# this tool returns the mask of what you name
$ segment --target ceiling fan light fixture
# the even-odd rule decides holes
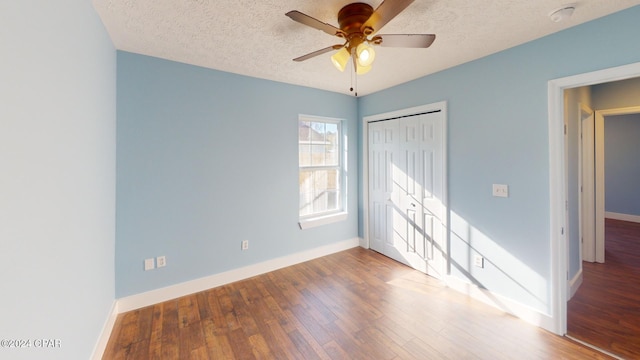
[[[365,42],[362,42],[357,46],[356,51],[356,56],[359,67],[366,67],[370,66],[373,62],[375,58],[375,52],[372,46]]]
[[[350,58],[350,54],[348,50],[344,47],[331,56],[331,60],[333,64],[339,71],[344,72],[345,69],[348,62]]]
[[[372,65],[367,65],[369,66],[357,66],[356,74],[359,75],[363,75],[367,73],[372,69]]]

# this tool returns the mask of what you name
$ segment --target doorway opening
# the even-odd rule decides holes
[[[580,211],[577,207],[569,212],[569,168],[571,164],[568,154],[570,150],[565,131],[567,125],[565,121],[566,117],[565,90],[639,77],[640,73],[640,63],[639,63],[549,81],[549,125],[550,159],[551,227],[551,242],[554,256],[552,260],[553,268],[553,313],[555,332],[562,335],[567,334],[567,302],[574,291],[570,286],[570,280],[575,278],[570,271],[571,266],[575,267],[576,259],[581,264],[582,256],[580,247],[570,242],[569,229],[572,219],[581,218],[576,212]]]
[[[592,168],[582,172],[584,188],[582,192],[581,221],[583,233],[591,232],[597,236],[582,236],[583,252],[576,253],[581,265],[578,274],[581,279],[579,284],[572,283],[567,312],[567,335],[573,339],[595,346],[611,355],[633,357],[640,352],[640,344],[636,341],[638,329],[635,324],[640,323],[640,314],[630,310],[629,304],[640,302],[640,291],[637,287],[640,277],[640,215],[636,205],[640,199],[636,186],[640,178],[640,165],[637,161],[640,151],[637,140],[640,135],[640,106],[632,106],[623,108],[596,110],[591,117],[580,116],[582,127],[582,159],[583,169]],[[591,93],[593,104],[600,108],[611,106],[610,98],[622,93],[640,93],[640,77],[629,80],[596,85]],[[624,101],[624,105],[640,104],[640,98],[636,96]],[[589,183],[597,185],[590,189]]]

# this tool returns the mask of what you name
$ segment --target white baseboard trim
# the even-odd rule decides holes
[[[114,300],[109,314],[107,320],[106,320],[101,333],[95,346],[93,352],[91,359],[96,360],[101,360],[103,356],[110,337],[118,314],[119,314],[118,307],[118,301]]]
[[[583,274],[582,267],[577,273],[569,282],[569,293],[568,300],[569,300],[574,296],[578,289],[581,285],[583,281]]]
[[[331,254],[359,246],[361,239],[357,238],[347,240],[293,254],[232,270],[150,291],[121,298],[117,300],[119,313],[130,311],[216,287],[255,276]]]
[[[475,285],[453,276],[445,276],[445,284],[449,287],[464,294],[469,296],[474,299],[482,302],[519,318],[531,324],[542,328],[551,332],[556,333],[553,318],[534,309],[498,294],[493,293],[486,289],[482,289]]]
[[[625,214],[619,213],[609,212],[605,212],[605,218],[608,218],[618,220],[633,222],[640,223],[640,216],[638,215]]]

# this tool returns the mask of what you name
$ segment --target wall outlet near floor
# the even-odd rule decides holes
[[[158,268],[166,266],[166,257],[164,256],[158,256],[156,259],[156,263]]]
[[[244,250],[248,250],[249,246],[249,241],[247,240],[243,240],[241,243],[241,248],[244,252]]]
[[[477,253],[474,257],[474,264],[475,266],[480,268],[484,268],[484,259],[481,255],[477,255]]]
[[[154,258],[144,259],[144,269],[145,271],[152,270],[156,267],[155,266]]]

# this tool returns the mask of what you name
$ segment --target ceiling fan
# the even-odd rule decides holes
[[[352,3],[345,6],[338,12],[338,21],[340,28],[320,21],[310,16],[295,10],[284,14],[295,21],[330,34],[345,39],[344,43],[327,47],[293,59],[295,61],[300,62],[331,51],[338,50],[331,58],[332,62],[340,71],[344,71],[349,60],[352,59],[354,69],[356,74],[364,74],[371,70],[372,64],[376,54],[371,45],[378,45],[384,47],[428,48],[436,38],[434,34],[386,34],[375,35],[380,29],[410,5],[415,0],[385,0],[374,11],[372,7],[365,3]]]

